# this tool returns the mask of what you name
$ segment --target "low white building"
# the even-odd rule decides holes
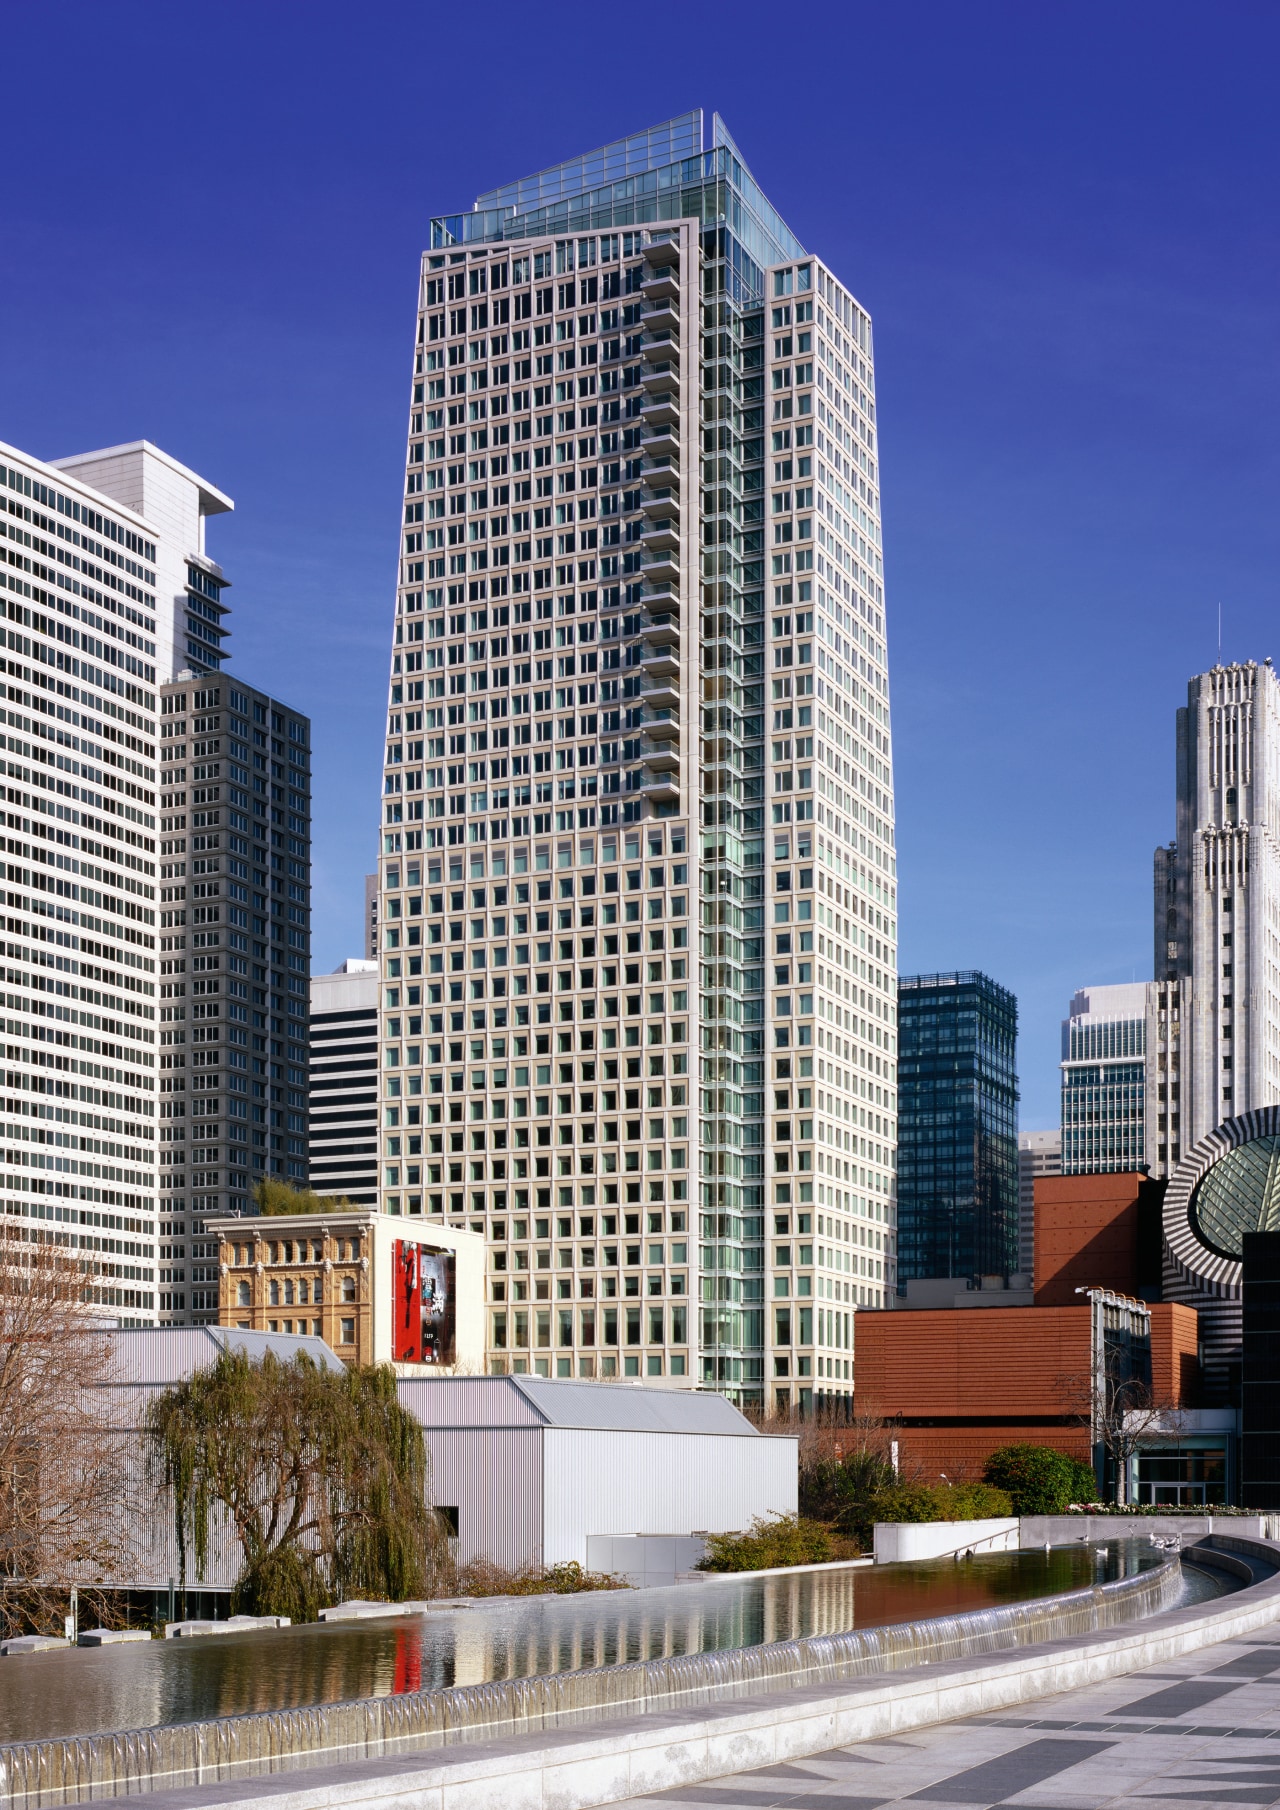
[[[744,1529],[756,1516],[797,1512],[797,1439],[762,1435],[724,1396],[681,1389],[517,1377],[426,1375],[400,1375],[400,1399],[422,1424],[430,1456],[432,1501],[456,1530],[459,1561],[487,1558],[509,1568],[576,1561],[590,1568],[623,1571],[637,1582],[656,1582],[697,1562],[693,1534]],[[340,1360],[322,1339],[227,1327],[151,1329],[110,1333],[113,1378],[102,1390],[102,1426],[127,1444],[132,1487],[130,1552],[115,1586],[163,1598],[181,1572],[169,1502],[156,1496],[147,1475],[144,1414],[159,1391],[214,1363],[223,1349],[244,1350],[253,1359],[270,1350],[285,1362],[302,1352],[321,1365],[340,1369]],[[214,1514],[208,1566],[202,1579],[187,1567],[187,1613],[223,1614],[242,1560],[238,1544],[219,1512]]]
[[[764,1436],[722,1395],[635,1384],[581,1382],[524,1376],[403,1378],[400,1397],[423,1426],[431,1456],[433,1500],[456,1522],[459,1560],[488,1557],[507,1567],[568,1562],[598,1565],[589,1545],[623,1536],[662,1537],[743,1529],[759,1515],[796,1513],[798,1494],[798,1442],[794,1436]]]

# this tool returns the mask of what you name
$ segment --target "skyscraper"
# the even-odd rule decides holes
[[[216,1323],[218,1306],[217,1242],[204,1234],[207,1219],[254,1211],[252,1189],[267,1177],[301,1186],[307,1177],[307,1031],[310,940],[310,739],[308,718],[227,674],[184,672],[161,689],[160,1040],[160,1208],[168,1284],[159,1301],[165,1323]]]
[[[819,259],[804,250],[752,179],[721,121],[695,112],[479,197],[471,212],[436,217],[422,261],[387,739],[380,880],[383,1203],[390,1212],[438,1214],[485,1231],[490,1243],[489,1365],[546,1374],[686,1377],[760,1405],[787,1407],[850,1391],[854,1309],[883,1303],[894,1278],[896,871],[871,325],[864,309]]]
[[[168,1299],[171,1274],[158,1207],[157,755],[159,690],[184,660],[188,611],[221,576],[205,551],[204,518],[231,509],[229,498],[146,442],[52,463],[0,446],[0,533],[7,628],[9,1008],[4,1126],[6,1152],[0,1223],[11,1237],[51,1237],[84,1264],[88,1300],[126,1324],[152,1324]]]
[[[898,1275],[901,1283],[918,1278],[1016,1274],[1019,1262],[1019,1203],[1016,1052],[1017,1004],[1015,997],[984,974],[972,971],[904,977],[899,984],[900,1092],[898,1208]]]
[[[1168,1089],[1170,1163],[1224,1120],[1280,1100],[1280,824],[1280,685],[1270,662],[1220,665],[1189,680],[1187,705],[1177,715],[1177,839],[1155,854],[1155,973],[1168,989],[1183,983],[1185,994],[1166,1001],[1170,1024],[1175,1007],[1182,1031],[1177,1063],[1171,1037],[1160,1084]]]
[[[1146,1102],[1148,1013],[1154,1009],[1148,982],[1083,988],[1072,997],[1068,1018],[1062,1024],[1061,1097],[1061,1174],[1138,1171],[1147,1167]]]
[[[58,818],[59,828],[20,818],[25,833],[57,839],[58,851],[23,850],[63,870],[46,888],[37,870],[10,868],[10,882],[56,892],[47,909],[36,893],[10,892],[25,937],[59,944],[56,967],[78,977],[57,990],[127,1016],[112,1018],[61,1006],[45,1013],[104,1032],[103,1039],[31,1026],[34,1040],[89,1051],[101,1061],[10,1046],[9,1092],[54,1093],[105,1109],[96,1114],[32,1104],[33,1114],[109,1132],[128,1144],[59,1133],[59,1143],[109,1161],[58,1160],[63,1175],[93,1175],[93,1185],[60,1178],[21,1190],[96,1205],[56,1208],[63,1225],[109,1229],[60,1233],[98,1265],[95,1301],[130,1322],[217,1320],[216,1245],[202,1236],[206,1215],[249,1210],[251,1186],[265,1174],[301,1182],[306,1176],[306,1030],[310,887],[309,729],[305,717],[226,674],[229,581],[206,547],[206,519],[232,511],[232,499],[158,447],[141,440],[46,463],[0,448],[10,649],[33,664],[11,672],[10,702],[57,720],[10,716],[11,725],[64,749],[42,755],[35,741],[25,751],[71,777],[43,780],[34,766],[22,783],[58,791],[58,802],[24,793],[23,808]],[[24,1074],[23,1064],[90,1076],[103,1087]],[[50,967],[49,953],[22,947],[23,958]],[[30,1127],[10,1130],[10,1141],[32,1141]],[[19,1216],[39,1203],[11,1201]]]

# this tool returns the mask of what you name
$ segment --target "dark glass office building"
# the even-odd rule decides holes
[[[899,1090],[898,1277],[900,1293],[911,1278],[973,1276],[1015,1273],[1018,1262],[1018,1190],[1016,1050],[1017,1004],[1014,995],[980,972],[959,972],[908,977],[899,980]]]

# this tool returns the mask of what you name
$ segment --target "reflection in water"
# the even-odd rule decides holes
[[[322,1626],[36,1655],[0,1661],[0,1741],[162,1726],[248,1712],[325,1704],[740,1647],[932,1617],[1047,1596],[1134,1574],[1162,1557],[1144,1541],[1111,1543],[1104,1560],[1088,1546],[786,1576],[721,1579],[636,1592],[525,1599],[404,1620]]]

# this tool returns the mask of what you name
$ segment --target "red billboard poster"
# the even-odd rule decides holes
[[[456,1362],[456,1309],[455,1254],[451,1251],[406,1240],[398,1240],[393,1244],[394,1288],[393,1358],[394,1362],[449,1366]]]

